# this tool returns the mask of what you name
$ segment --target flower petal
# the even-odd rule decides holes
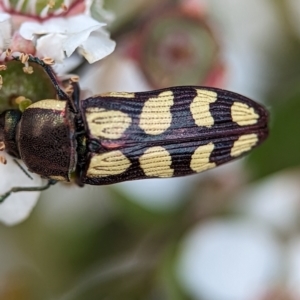
[[[21,26],[19,30],[20,35],[25,39],[30,40],[34,39],[35,35],[40,35],[45,34],[48,32],[44,29],[43,25],[37,22],[24,22]]]
[[[106,25],[107,23],[99,22],[90,17],[86,15],[78,15],[73,17],[65,18],[52,18],[42,23],[34,22],[25,22],[21,25],[20,30],[20,34],[26,39],[34,39],[35,35],[39,35],[51,33],[59,33],[67,35],[79,33],[85,31],[91,32],[97,29]]]
[[[114,51],[116,45],[115,41],[114,41],[110,39],[108,34],[105,30],[101,29],[99,29],[95,32],[91,33],[91,34],[87,40],[83,42],[81,46],[78,50],[80,54],[81,54],[87,59],[89,63],[93,63],[96,61],[101,59],[110,54]]]
[[[11,39],[12,30],[12,26],[10,20],[10,15],[5,13],[0,13],[0,50],[2,50],[7,49],[10,43]]]
[[[90,27],[87,29],[80,32],[78,32],[75,34],[68,35],[66,40],[65,41],[63,46],[66,53],[68,57],[81,45],[88,39],[91,33],[99,28],[98,24],[97,26]]]
[[[26,219],[36,204],[40,194],[40,192],[19,192],[11,194],[3,203],[0,203],[0,222],[10,226],[15,225],[21,222]],[[29,178],[20,168],[13,160],[13,158],[2,151],[1,155],[5,157],[7,161],[7,165],[0,164],[1,181],[0,182],[0,194],[7,192],[10,188],[18,186],[41,186],[42,182],[41,177],[35,174],[28,172],[33,179]],[[27,171],[27,167],[20,161],[19,162]]]
[[[64,61],[65,56],[64,49],[63,45],[67,38],[65,35],[53,33],[54,34],[48,34],[39,38],[37,41],[36,50],[37,48],[37,56],[42,57],[49,57],[53,58],[56,62],[60,63]]]
[[[80,52],[87,58],[90,63],[99,60],[112,52],[115,47],[115,42],[110,39],[108,34],[102,27],[106,25],[105,23],[99,22],[86,15],[78,15],[67,18],[52,18],[42,23],[32,22],[25,22],[21,25],[20,34],[24,39],[32,39],[37,38],[37,54],[40,56],[48,56],[60,63],[64,60],[65,56],[70,57],[77,48],[81,48]]]

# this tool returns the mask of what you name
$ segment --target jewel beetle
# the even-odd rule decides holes
[[[1,202],[13,192],[44,190],[58,181],[69,182],[73,180],[81,187],[85,184],[98,185],[112,184],[117,182],[140,179],[177,177],[198,173],[215,167],[244,155],[265,140],[268,134],[268,111],[261,105],[236,93],[216,88],[193,86],[179,86],[145,92],[112,92],[98,95],[81,100],[78,82],[71,82],[72,92],[70,97],[58,84],[55,75],[50,65],[35,57],[29,56],[28,61],[40,64],[49,76],[57,92],[58,99],[44,99],[31,104],[22,112],[16,109],[6,110],[0,114],[0,148],[5,150],[15,158],[22,159],[29,171],[36,173],[49,181],[44,187],[15,187],[0,197]]]

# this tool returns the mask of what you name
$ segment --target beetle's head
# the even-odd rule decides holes
[[[19,110],[7,110],[0,114],[0,150],[6,150],[6,152],[15,157],[20,158],[20,157],[17,145],[16,136],[17,126],[19,121],[20,121],[22,114]]]

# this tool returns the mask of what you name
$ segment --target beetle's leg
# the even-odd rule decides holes
[[[13,159],[13,160],[24,173],[26,176],[32,180],[33,180],[32,176],[27,172],[17,160],[18,159]]]
[[[69,100],[69,99],[68,95],[64,92],[58,84],[55,73],[50,65],[45,63],[45,62],[37,57],[34,57],[30,55],[28,59],[29,63],[30,62],[36,63],[42,67],[49,77],[56,90],[58,96],[60,100]],[[14,59],[19,60],[19,57],[14,57]]]
[[[80,108],[79,106],[80,98],[80,87],[78,82],[72,82],[73,91],[71,99],[68,101],[72,101],[74,106],[75,106],[77,110],[76,112],[79,112]]]
[[[14,187],[9,190],[9,191],[4,194],[0,195],[0,203],[2,203],[6,198],[10,196],[11,193],[30,191],[42,191],[47,189],[52,185],[53,185],[58,181],[52,180],[48,180],[47,184],[43,186],[29,187]]]
[[[78,113],[80,110],[79,104],[80,100],[80,88],[79,83],[72,80],[72,77],[69,77],[62,81],[66,86],[65,91],[69,90],[67,91],[68,95],[70,95],[68,99],[67,100],[70,108],[73,113],[78,114]]]

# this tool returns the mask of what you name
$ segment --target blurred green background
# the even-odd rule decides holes
[[[26,221],[14,227],[0,226],[0,299],[32,300],[39,299],[71,300],[92,299],[196,299],[203,300],[300,299],[300,244],[299,239],[300,165],[300,3],[292,0],[242,0],[185,1],[105,0],[105,7],[116,15],[109,29],[118,45],[115,53],[95,65],[83,65],[75,71],[81,74],[83,88],[90,88],[95,93],[120,90],[134,91],[152,89],[170,85],[189,84],[217,86],[243,94],[265,105],[270,112],[270,138],[245,159],[197,176],[180,179],[126,183],[107,187],[89,187],[81,188],[60,184],[42,193],[37,206]]]

